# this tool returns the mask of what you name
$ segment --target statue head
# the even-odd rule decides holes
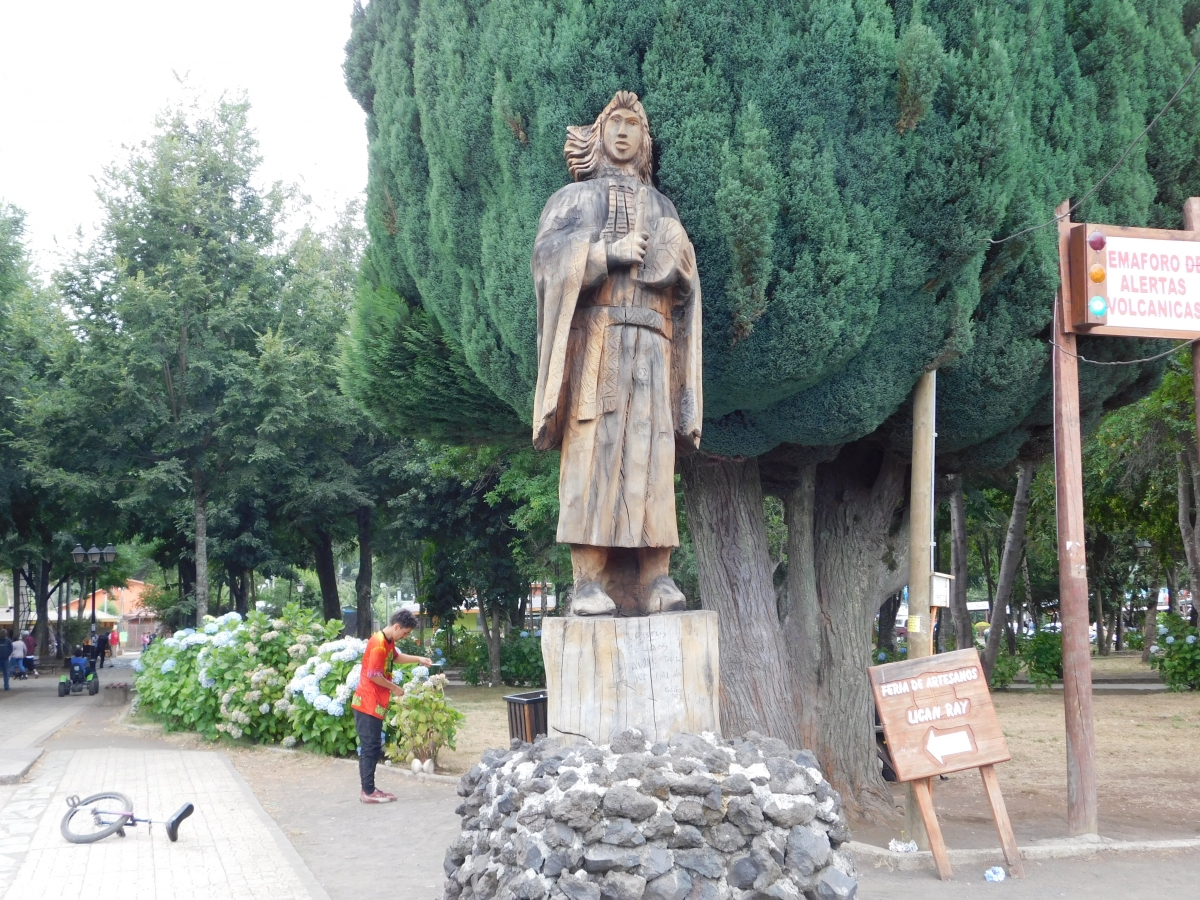
[[[564,149],[569,171],[575,181],[585,181],[607,172],[627,172],[649,185],[651,172],[651,136],[646,113],[636,94],[628,91],[619,91],[606,106],[591,126],[568,126],[568,136]]]

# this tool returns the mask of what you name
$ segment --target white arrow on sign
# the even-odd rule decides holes
[[[945,763],[945,758],[954,755],[971,752],[974,748],[969,727],[940,732],[932,727],[927,731],[926,750],[941,765]]]

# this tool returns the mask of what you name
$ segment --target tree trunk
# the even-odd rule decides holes
[[[331,535],[323,529],[317,529],[313,542],[315,554],[315,566],[321,590],[323,617],[327,620],[341,620],[341,606],[338,592],[336,566],[334,556]]]
[[[366,505],[356,509],[356,518],[358,529],[359,557],[359,568],[355,583],[357,616],[357,635],[361,638],[369,638],[373,633],[372,598],[373,569],[372,550],[372,509]]]
[[[885,649],[892,653],[896,653],[896,635],[895,624],[898,611],[903,599],[902,592],[896,592],[888,597],[880,607],[877,631],[876,647],[881,650]]]
[[[1197,492],[1198,469],[1194,461],[1196,453],[1193,449],[1188,451],[1178,451],[1176,455],[1177,483],[1177,518],[1188,567],[1190,588],[1194,596],[1200,591],[1200,549],[1197,545],[1197,530],[1193,522]],[[1169,600],[1173,601],[1174,597],[1170,595]],[[1175,611],[1169,606],[1170,611]]]
[[[872,704],[864,660],[870,650],[872,624],[883,599],[900,588],[907,576],[907,521],[902,512],[907,494],[906,459],[859,443],[843,450],[835,461],[801,467],[796,482],[784,499],[788,534],[787,611],[783,632],[791,666],[803,746],[813,749],[825,773],[854,814],[882,821],[895,816],[895,805],[882,777],[875,749]]]
[[[231,596],[236,611],[243,616],[247,614],[249,607],[249,588],[251,579],[248,570],[243,568],[236,573],[229,572]]]
[[[982,663],[986,677],[990,682],[1008,619],[1008,606],[1013,596],[1018,565],[1024,549],[1025,529],[1030,500],[1030,489],[1035,467],[1033,461],[1021,460],[1011,516],[1004,546],[997,589],[992,605],[992,614],[987,642]]]
[[[52,591],[50,587],[51,564],[50,560],[43,559],[41,563],[36,600],[36,627],[34,631],[34,635],[39,655],[44,658],[49,656],[49,598]]]
[[[501,629],[502,618],[500,607],[494,607],[488,612],[481,603],[479,609],[479,621],[484,635],[489,657],[489,686],[493,687],[500,684],[502,680],[501,663],[501,644],[502,640]]]
[[[1028,553],[1026,552],[1022,557],[1022,571],[1026,604],[1030,614],[1033,631],[1036,635],[1040,630],[1040,607],[1033,595],[1028,562]]]
[[[1150,656],[1150,648],[1157,643],[1157,609],[1159,590],[1148,591],[1147,606],[1143,627],[1143,647],[1141,658],[1143,662],[1149,662]]]
[[[789,670],[773,584],[758,463],[755,458],[739,460],[693,453],[681,460],[680,467],[689,523],[694,543],[703,608],[718,612],[721,662],[720,708],[723,735],[734,738],[753,730],[775,737],[794,747],[802,743],[795,709],[801,693],[793,690],[786,676]],[[813,652],[814,645],[802,647],[801,655]]]
[[[12,636],[19,637],[20,633],[20,598],[22,574],[21,568],[15,567],[11,569],[13,588],[13,596],[12,607],[13,611],[12,632]]]
[[[984,570],[985,580],[988,598],[988,616],[989,624],[994,614],[995,592],[995,582],[990,563],[990,541],[985,531],[977,541],[977,547]]]
[[[204,487],[202,474],[197,468],[193,473],[193,495],[195,538],[194,552],[195,560],[195,584],[194,588],[196,609],[196,622],[199,627],[208,611],[208,572],[207,549],[207,492]]]
[[[181,558],[178,562],[180,596],[181,602],[185,602],[188,597],[195,599],[195,578],[196,568],[193,560],[186,558]]]
[[[1178,574],[1177,569],[1173,566],[1167,566],[1164,573],[1168,595],[1168,611],[1174,611],[1177,607],[1178,583]],[[1157,597],[1160,591],[1156,589],[1155,596]]]
[[[1106,656],[1107,652],[1105,637],[1105,617],[1103,609],[1103,601],[1101,593],[1097,590],[1094,593],[1093,614],[1093,618],[1096,628],[1096,644],[1099,655]]]

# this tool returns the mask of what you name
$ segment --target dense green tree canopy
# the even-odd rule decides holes
[[[368,282],[358,313],[350,379],[356,394],[381,422],[396,430],[455,438],[523,434],[535,381],[535,312],[528,263],[538,217],[545,200],[568,180],[561,151],[567,125],[589,123],[618,88],[641,94],[655,138],[657,184],[675,203],[697,249],[705,302],[705,450],[757,456],[780,444],[837,445],[877,432],[902,406],[922,369],[939,366],[939,446],[966,466],[1001,465],[1048,422],[1048,328],[1057,272],[1053,226],[995,245],[990,240],[1051,218],[1056,204],[1095,185],[1195,65],[1180,0],[1040,0],[980,5],[964,0],[833,0],[825,3],[579,0],[375,0],[357,13],[346,65],[347,84],[368,114],[370,153]],[[1178,225],[1182,198],[1200,190],[1196,93],[1187,93],[1075,217],[1132,224]],[[1093,412],[1145,386],[1136,367],[1087,373],[1083,400]],[[1110,339],[1090,354],[1131,355],[1138,347]]]

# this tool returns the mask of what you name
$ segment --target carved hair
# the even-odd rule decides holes
[[[619,90],[591,125],[583,126],[567,126],[568,135],[564,150],[570,174],[575,181],[585,181],[596,177],[612,166],[604,151],[602,137],[604,122],[614,110],[624,109],[634,112],[640,120],[644,137],[637,155],[632,162],[638,179],[648,185],[651,180],[651,138],[648,119],[643,106],[634,92]]]

